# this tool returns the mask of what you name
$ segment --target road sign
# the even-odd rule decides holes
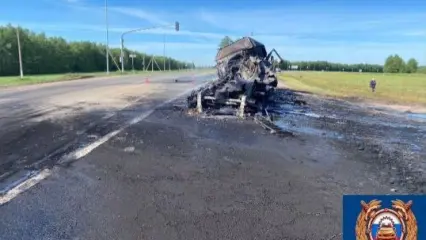
[[[132,58],[133,58],[137,57],[136,54],[130,54],[129,57]]]

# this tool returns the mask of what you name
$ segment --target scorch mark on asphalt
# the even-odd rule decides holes
[[[127,128],[133,125],[138,123],[146,118],[153,113],[155,109],[159,108],[176,100],[188,94],[194,90],[207,84],[208,82],[191,88],[188,90],[156,106],[151,109],[144,112],[143,113],[127,122],[120,128],[105,135],[101,138],[64,156],[59,160],[59,164],[67,163],[68,162],[78,160],[83,157],[87,155],[95,149],[103,144]],[[4,194],[0,198],[0,206],[1,206],[9,202],[19,195],[37,184],[51,175],[54,169],[43,169],[29,178],[24,181],[15,187],[9,190]]]

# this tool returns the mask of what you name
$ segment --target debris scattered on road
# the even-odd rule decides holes
[[[135,148],[136,147],[131,146],[129,147],[127,147],[123,150],[126,152],[134,152]]]
[[[343,234],[341,233],[337,234],[336,234],[330,237],[328,240],[332,240],[336,238],[337,237],[339,237]]]
[[[88,136],[88,137],[94,139],[98,138],[98,136],[93,134],[89,135]]]
[[[267,118],[260,115],[256,115],[254,119],[255,119],[255,122],[259,124],[265,129],[269,130],[271,134],[276,134],[280,136],[294,136],[294,133],[289,131],[284,130],[280,128]]]

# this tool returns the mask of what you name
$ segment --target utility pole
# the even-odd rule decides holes
[[[20,41],[19,32],[19,28],[16,28],[17,39],[18,49],[19,64],[20,66],[20,77],[22,80],[24,76],[23,75],[23,66],[22,61],[21,48]]]
[[[145,55],[143,55],[143,62],[142,60],[143,64],[142,62],[143,67],[143,71],[145,71]]]
[[[108,74],[110,73],[109,68],[109,34],[108,11],[108,0],[105,0],[105,14],[106,32],[106,73]]]
[[[120,53],[121,51],[120,55],[121,67],[121,72],[124,73],[124,51],[123,53],[124,49],[124,41],[123,36],[124,38],[124,32],[121,36],[121,44],[120,51],[121,49]]]
[[[163,34],[163,68],[165,72],[166,70],[166,65],[165,50],[165,34]]]

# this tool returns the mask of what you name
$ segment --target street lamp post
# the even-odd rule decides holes
[[[166,27],[171,25],[166,25],[164,26],[157,26],[145,28],[140,28],[127,31],[122,33],[121,36],[120,40],[121,44],[121,64],[121,70],[123,74],[124,72],[124,36],[131,33],[141,31],[158,28],[161,27]],[[179,22],[175,22],[174,24],[176,32],[177,31],[179,31]]]
[[[109,74],[109,31],[108,14],[108,0],[105,0],[105,14],[106,32],[106,73]]]

